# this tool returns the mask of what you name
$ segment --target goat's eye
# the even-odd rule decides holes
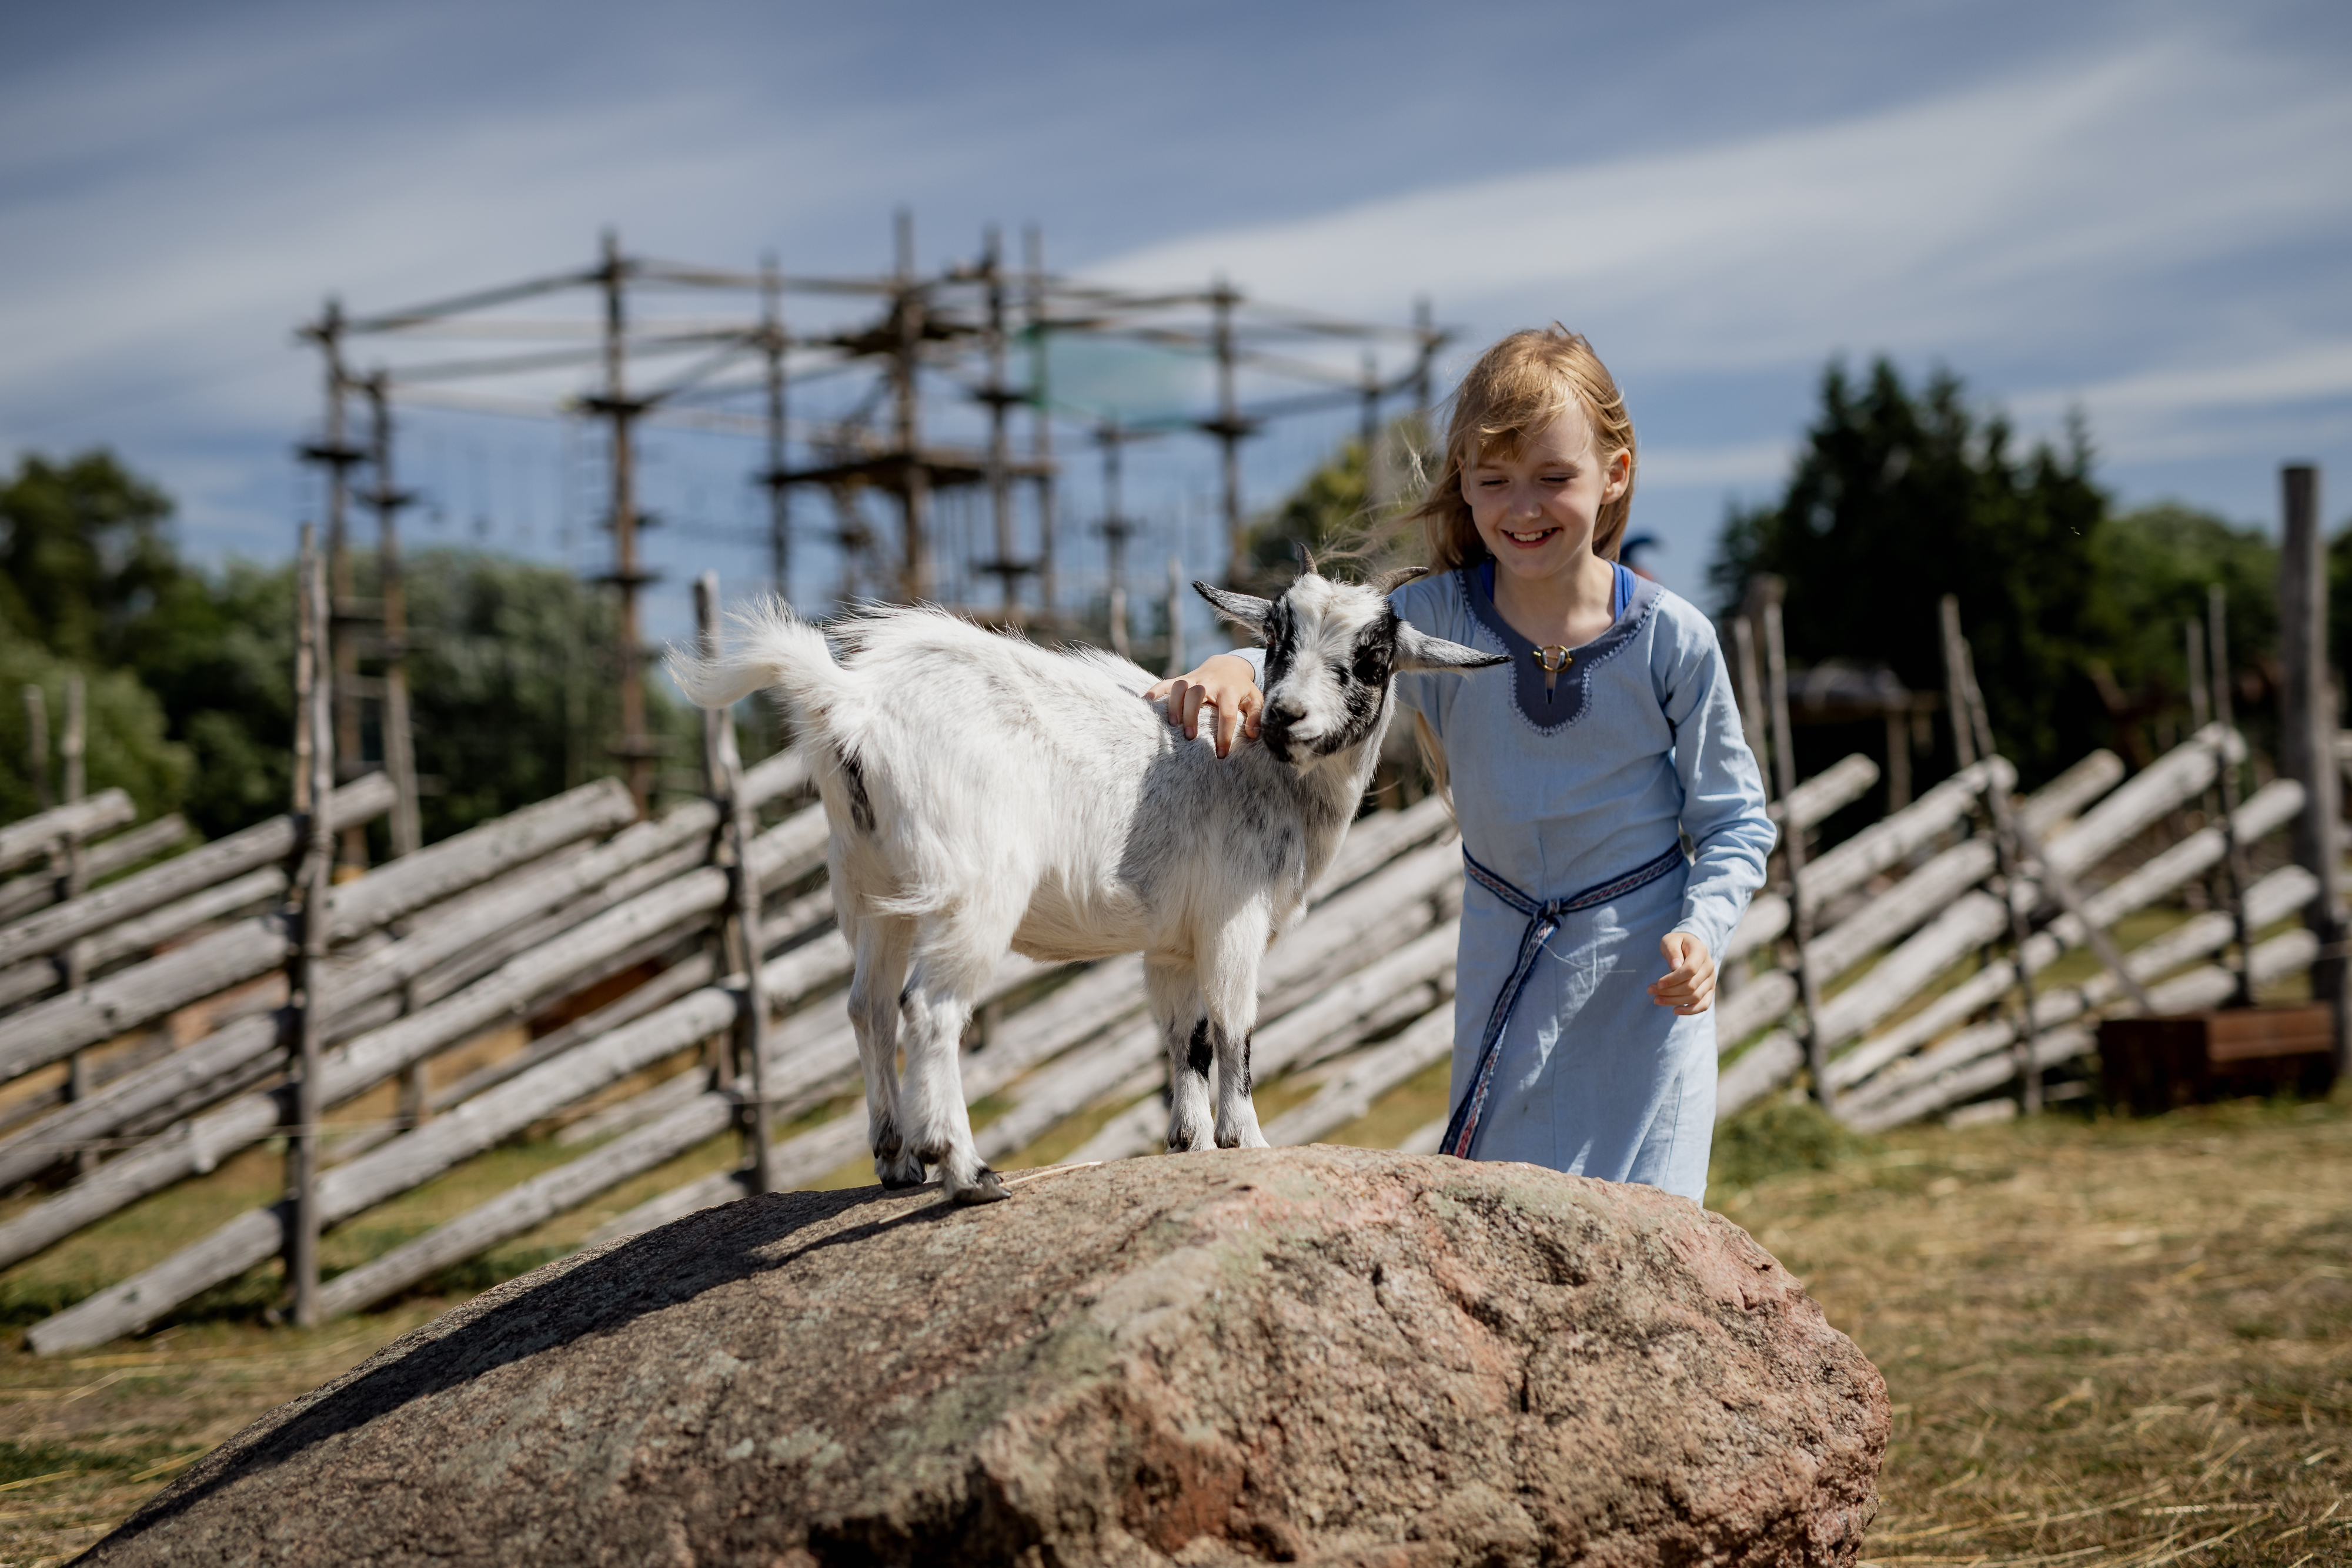
[[[1375,644],[1358,647],[1352,662],[1352,674],[1358,682],[1367,685],[1381,684],[1387,678],[1389,660],[1387,650]]]

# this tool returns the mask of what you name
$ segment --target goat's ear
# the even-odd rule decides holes
[[[1400,622],[1393,668],[1400,673],[1418,671],[1463,673],[1472,670],[1508,663],[1508,655],[1486,653],[1471,647],[1423,633],[1408,623]]]
[[[1265,599],[1217,588],[1204,581],[1195,580],[1192,586],[1223,616],[1263,638],[1272,603]]]

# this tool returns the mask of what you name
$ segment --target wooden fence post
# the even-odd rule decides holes
[[[296,674],[298,744],[296,801],[298,813],[308,812],[300,878],[299,939],[289,961],[289,1000],[293,1012],[296,1078],[293,1119],[288,1140],[288,1185],[292,1214],[284,1253],[296,1323],[310,1327],[322,1320],[318,1293],[319,1207],[319,1124],[322,1110],[320,1071],[324,1043],[323,980],[330,922],[328,906],[335,852],[330,800],[333,789],[334,715],[329,626],[331,616],[325,566],[310,526],[303,528],[298,570],[299,632]]]
[[[2312,996],[2335,1007],[2335,1049],[2339,1074],[2352,1074],[2352,1034],[2345,1016],[2346,921],[2341,883],[2342,840],[2340,779],[2334,742],[2340,725],[2326,645],[2328,615],[2326,546],[2319,520],[2318,474],[2315,466],[2290,464],[2281,471],[2284,521],[2280,584],[2281,652],[2284,673],[2281,718],[2283,770],[2305,788],[2304,806],[2293,827],[2294,859],[2317,880],[2317,891],[2305,910],[2305,923],[2321,945],[2311,973]]]
[[[728,963],[741,977],[734,1057],[733,1087],[742,1109],[741,1134],[748,1145],[746,1169],[753,1194],[777,1190],[772,1155],[772,1106],[767,1080],[768,1010],[761,978],[762,937],[758,882],[750,862],[750,846],[758,831],[754,811],[742,789],[742,772],[730,713],[705,709],[703,716],[709,787],[721,815],[722,854],[730,880],[729,912],[720,935]],[[704,572],[695,581],[695,597],[700,653],[713,659],[719,653],[719,580],[715,572]]]
[[[2251,1006],[2253,1000],[2251,959],[2252,942],[2245,911],[2245,891],[2252,882],[2245,850],[2233,823],[2239,802],[2237,766],[2229,749],[2234,730],[2225,591],[2218,581],[2209,587],[2207,627],[2210,644],[2210,675],[2213,718],[2222,730],[2217,773],[2226,854],[2227,904],[2236,929],[2238,986],[2229,1005],[2238,1007]]]
[[[1792,809],[1784,811],[1781,841],[1788,881],[1790,926],[1804,1014],[1803,1040],[1814,1098],[1825,1113],[1835,1114],[1835,1094],[1829,1075],[1828,1041],[1818,1024],[1820,1007],[1817,978],[1808,955],[1812,915],[1804,894],[1804,831]],[[1768,678],[1769,682],[1773,758],[1779,796],[1785,806],[1795,789],[1794,758],[1789,707],[1780,595],[1776,582],[1764,600],[1763,616]]]
[[[2022,1027],[2018,1030],[2013,1051],[2020,1082],[2020,1110],[2025,1115],[2038,1114],[2042,1107],[2040,1073],[2035,1068],[2034,1049],[2040,1034],[2032,977],[2023,957],[2030,932],[2026,912],[2017,907],[2016,890],[2021,876],[2023,857],[2014,833],[2008,791],[1998,768],[1988,768],[1987,792],[2001,881],[2001,901],[2007,912],[2022,1013]],[[1958,751],[1991,758],[1995,753],[1989,723],[1973,673],[1972,657],[1961,629],[1957,596],[1947,593],[1939,603],[1941,641],[1948,689],[1952,695],[1955,743]]]

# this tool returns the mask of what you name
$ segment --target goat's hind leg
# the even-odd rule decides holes
[[[966,1204],[992,1202],[1011,1196],[998,1176],[979,1156],[961,1082],[960,1048],[972,1006],[1009,938],[1010,923],[1001,941],[989,922],[969,918],[924,922],[901,1008],[906,1034],[906,1070],[901,1098],[905,1134],[914,1155],[938,1167],[940,1179],[952,1200]]]
[[[894,1189],[922,1186],[926,1179],[924,1162],[906,1138],[898,1058],[900,1010],[916,923],[909,917],[877,915],[856,916],[845,913],[843,923],[856,952],[856,968],[847,1003],[865,1076],[869,1120],[869,1143],[880,1185]]]

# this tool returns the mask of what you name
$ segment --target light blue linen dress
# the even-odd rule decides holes
[[[1614,622],[1601,636],[1576,650],[1549,693],[1533,647],[1493,607],[1490,562],[1409,583],[1391,599],[1400,616],[1427,633],[1511,657],[1512,664],[1460,675],[1411,674],[1397,678],[1399,702],[1423,715],[1444,746],[1466,852],[1539,904],[1613,883],[1683,841],[1691,861],[1643,886],[1565,916],[1538,957],[1505,1029],[1472,1154],[1478,1159],[1524,1161],[1604,1179],[1645,1183],[1703,1202],[1714,1116],[1717,1053],[1714,1012],[1681,1017],[1653,1000],[1645,988],[1667,970],[1658,942],[1671,931],[1694,933],[1718,956],[1763,874],[1775,837],[1756,759],[1745,741],[1713,623],[1688,602],[1618,566]],[[1468,1092],[1491,1010],[1515,967],[1528,918],[1466,873],[1457,969],[1451,1106]],[[1239,652],[1263,676],[1263,650]]]

